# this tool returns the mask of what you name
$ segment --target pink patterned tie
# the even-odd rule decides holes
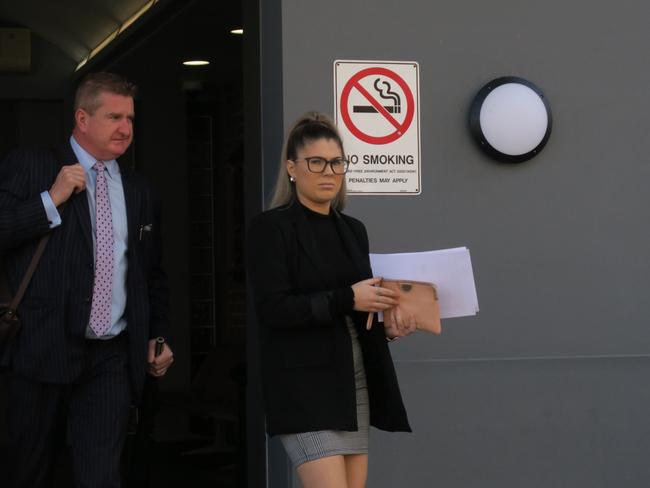
[[[113,268],[113,252],[114,242],[111,209],[108,194],[104,163],[99,161],[92,167],[97,171],[96,184],[96,245],[95,272],[90,320],[90,327],[98,337],[103,336],[111,327],[112,288]]]

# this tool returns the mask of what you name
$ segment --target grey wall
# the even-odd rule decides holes
[[[646,383],[650,371],[647,296],[650,285],[650,229],[646,226],[650,169],[645,152],[648,131],[650,68],[642,54],[650,42],[646,21],[650,8],[645,2],[547,2],[422,0],[328,1],[284,0],[282,21],[284,122],[286,127],[305,110],[333,111],[332,64],[334,59],[413,60],[420,63],[423,193],[416,197],[352,197],[347,212],[366,222],[373,252],[414,251],[465,245],[471,249],[481,309],[479,317],[445,320],[440,338],[420,333],[391,346],[414,434],[372,433],[369,486],[515,487],[646,487],[650,482],[648,463],[650,395]],[[553,134],[541,156],[517,167],[490,162],[474,147],[467,129],[467,110],[473,96],[485,82],[503,75],[523,76],[543,88],[555,116]],[[268,164],[264,180],[274,177],[276,168]]]

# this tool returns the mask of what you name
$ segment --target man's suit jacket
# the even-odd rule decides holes
[[[331,316],[330,300],[335,284],[328,281],[310,225],[300,204],[294,203],[265,212],[252,220],[247,237],[249,274],[260,332],[262,355],[262,372],[267,428],[270,434],[276,434],[322,430],[357,430],[353,357],[351,341],[344,316]],[[382,325],[377,323],[369,332],[365,327],[367,313],[352,312],[363,354],[369,397],[371,426],[390,431],[410,431],[395,372]],[[366,230],[361,221],[335,211],[336,226],[355,265],[358,281],[371,277]]]
[[[11,349],[11,369],[16,373],[41,382],[66,383],[74,381],[81,373],[84,357],[85,333],[90,314],[94,271],[93,243],[87,195],[84,191],[70,198],[62,216],[62,224],[52,230],[49,242],[18,311],[23,323],[23,329]],[[128,227],[126,320],[129,340],[129,361],[133,392],[138,399],[146,374],[146,359],[148,339],[165,334],[167,323],[167,292],[166,277],[160,265],[160,217],[151,190],[133,171],[120,167],[126,206]],[[10,154],[0,165],[0,250],[5,258],[10,287],[15,291],[27,268],[40,237],[49,231],[49,223],[39,194],[51,187],[62,165],[76,163],[76,158],[70,145],[66,145],[56,151],[38,150],[21,150]]]

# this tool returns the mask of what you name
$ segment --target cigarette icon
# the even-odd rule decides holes
[[[387,81],[377,78],[373,85],[380,97],[386,100],[393,100],[393,105],[384,105],[383,108],[389,113],[401,113],[401,98],[398,93],[392,91],[391,84]],[[353,105],[353,113],[377,113],[378,111],[373,105]]]
[[[369,105],[353,105],[353,113],[378,113],[377,109],[373,106]],[[382,106],[386,111],[390,113],[400,113],[400,106],[394,106]]]

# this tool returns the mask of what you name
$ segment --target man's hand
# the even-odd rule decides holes
[[[149,374],[155,377],[162,377],[173,362],[174,360],[172,351],[166,343],[163,344],[163,350],[159,356],[155,356],[156,339],[151,339],[148,343],[148,356],[147,360],[148,364],[148,370]]]
[[[86,183],[85,172],[80,163],[72,165],[66,165],[62,167],[58,174],[54,183],[50,189],[49,194],[52,199],[53,203],[57,206],[68,200],[73,193],[79,193],[85,189]]]

